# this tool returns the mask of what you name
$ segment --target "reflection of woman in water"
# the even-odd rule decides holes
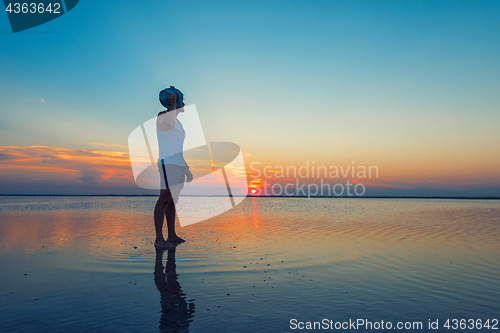
[[[162,263],[163,252],[166,250],[156,249],[156,258],[154,274],[154,281],[160,293],[161,314],[159,332],[189,332],[189,323],[193,320],[195,308],[194,303],[188,303],[177,279],[175,259],[175,247],[168,250],[166,268]],[[162,271],[165,268],[165,273]]]

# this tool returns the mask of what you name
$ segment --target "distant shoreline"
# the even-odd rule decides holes
[[[500,197],[460,197],[438,196],[310,196],[312,197],[304,196],[261,196],[249,195],[245,197],[266,198],[306,198],[315,199],[319,198],[340,199],[344,199],[348,198],[355,199],[447,199],[470,200],[500,200]],[[44,197],[48,197],[52,196],[57,197],[156,197],[159,195],[151,194],[0,194],[1,197],[11,196],[16,197],[24,196],[35,197],[39,196]],[[183,197],[226,197],[224,196],[219,196],[215,195],[211,196],[195,195],[187,195]],[[238,198],[242,196],[234,196]]]

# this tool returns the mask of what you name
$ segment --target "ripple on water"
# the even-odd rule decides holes
[[[399,316],[403,319],[418,314],[423,319],[446,315],[463,316],[482,315],[498,313],[500,266],[500,205],[498,201],[438,200],[248,198],[236,208],[209,220],[177,230],[188,242],[177,247],[176,262],[178,281],[199,307],[211,308],[209,316],[197,309],[194,323],[211,323],[229,331],[242,313],[248,318],[275,318],[285,322],[293,315],[312,319],[318,316],[354,317],[359,315],[376,320]],[[108,201],[103,198],[66,199],[56,202],[43,198],[16,202],[10,199],[0,203],[0,252],[4,258],[12,254],[23,260],[37,257],[44,266],[35,266],[41,271],[47,267],[57,269],[77,280],[91,290],[99,289],[103,296],[112,293],[118,299],[101,299],[92,305],[101,312],[98,318],[115,315],[119,318],[136,304],[143,306],[136,314],[158,313],[159,296],[153,281],[155,253],[152,243],[153,235],[152,209],[154,198],[113,198]],[[53,288],[53,304],[66,305],[75,300],[68,291],[76,292],[74,286],[68,287],[61,282],[62,288]],[[134,302],[134,298],[154,298],[154,306]],[[89,282],[96,272],[107,278],[92,286]],[[24,237],[38,240],[25,246]],[[45,283],[51,280],[36,276]],[[69,323],[58,321],[62,328]],[[120,325],[118,318],[112,324]]]

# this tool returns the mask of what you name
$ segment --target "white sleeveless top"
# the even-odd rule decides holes
[[[167,131],[161,131],[157,129],[157,134],[159,149],[159,157],[158,162],[162,163],[161,162],[162,158],[164,164],[172,164],[182,166],[186,166],[183,156],[183,145],[185,137],[185,133],[184,129],[182,125],[178,119],[176,118],[174,126],[171,130]]]

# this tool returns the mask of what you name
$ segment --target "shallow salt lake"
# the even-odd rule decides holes
[[[290,332],[307,330],[292,329],[289,321],[312,322],[326,319],[338,322],[361,319],[373,322],[423,322],[423,331],[428,331],[428,322],[439,320],[439,331],[463,331],[443,326],[447,319],[489,319],[491,325],[500,318],[500,200],[313,198],[247,198],[237,207],[212,219],[185,227],[177,227],[178,234],[188,241],[171,252],[156,252],[152,244],[154,237],[152,213],[156,197],[0,197],[0,332]],[[362,326],[355,331],[381,331]]]

